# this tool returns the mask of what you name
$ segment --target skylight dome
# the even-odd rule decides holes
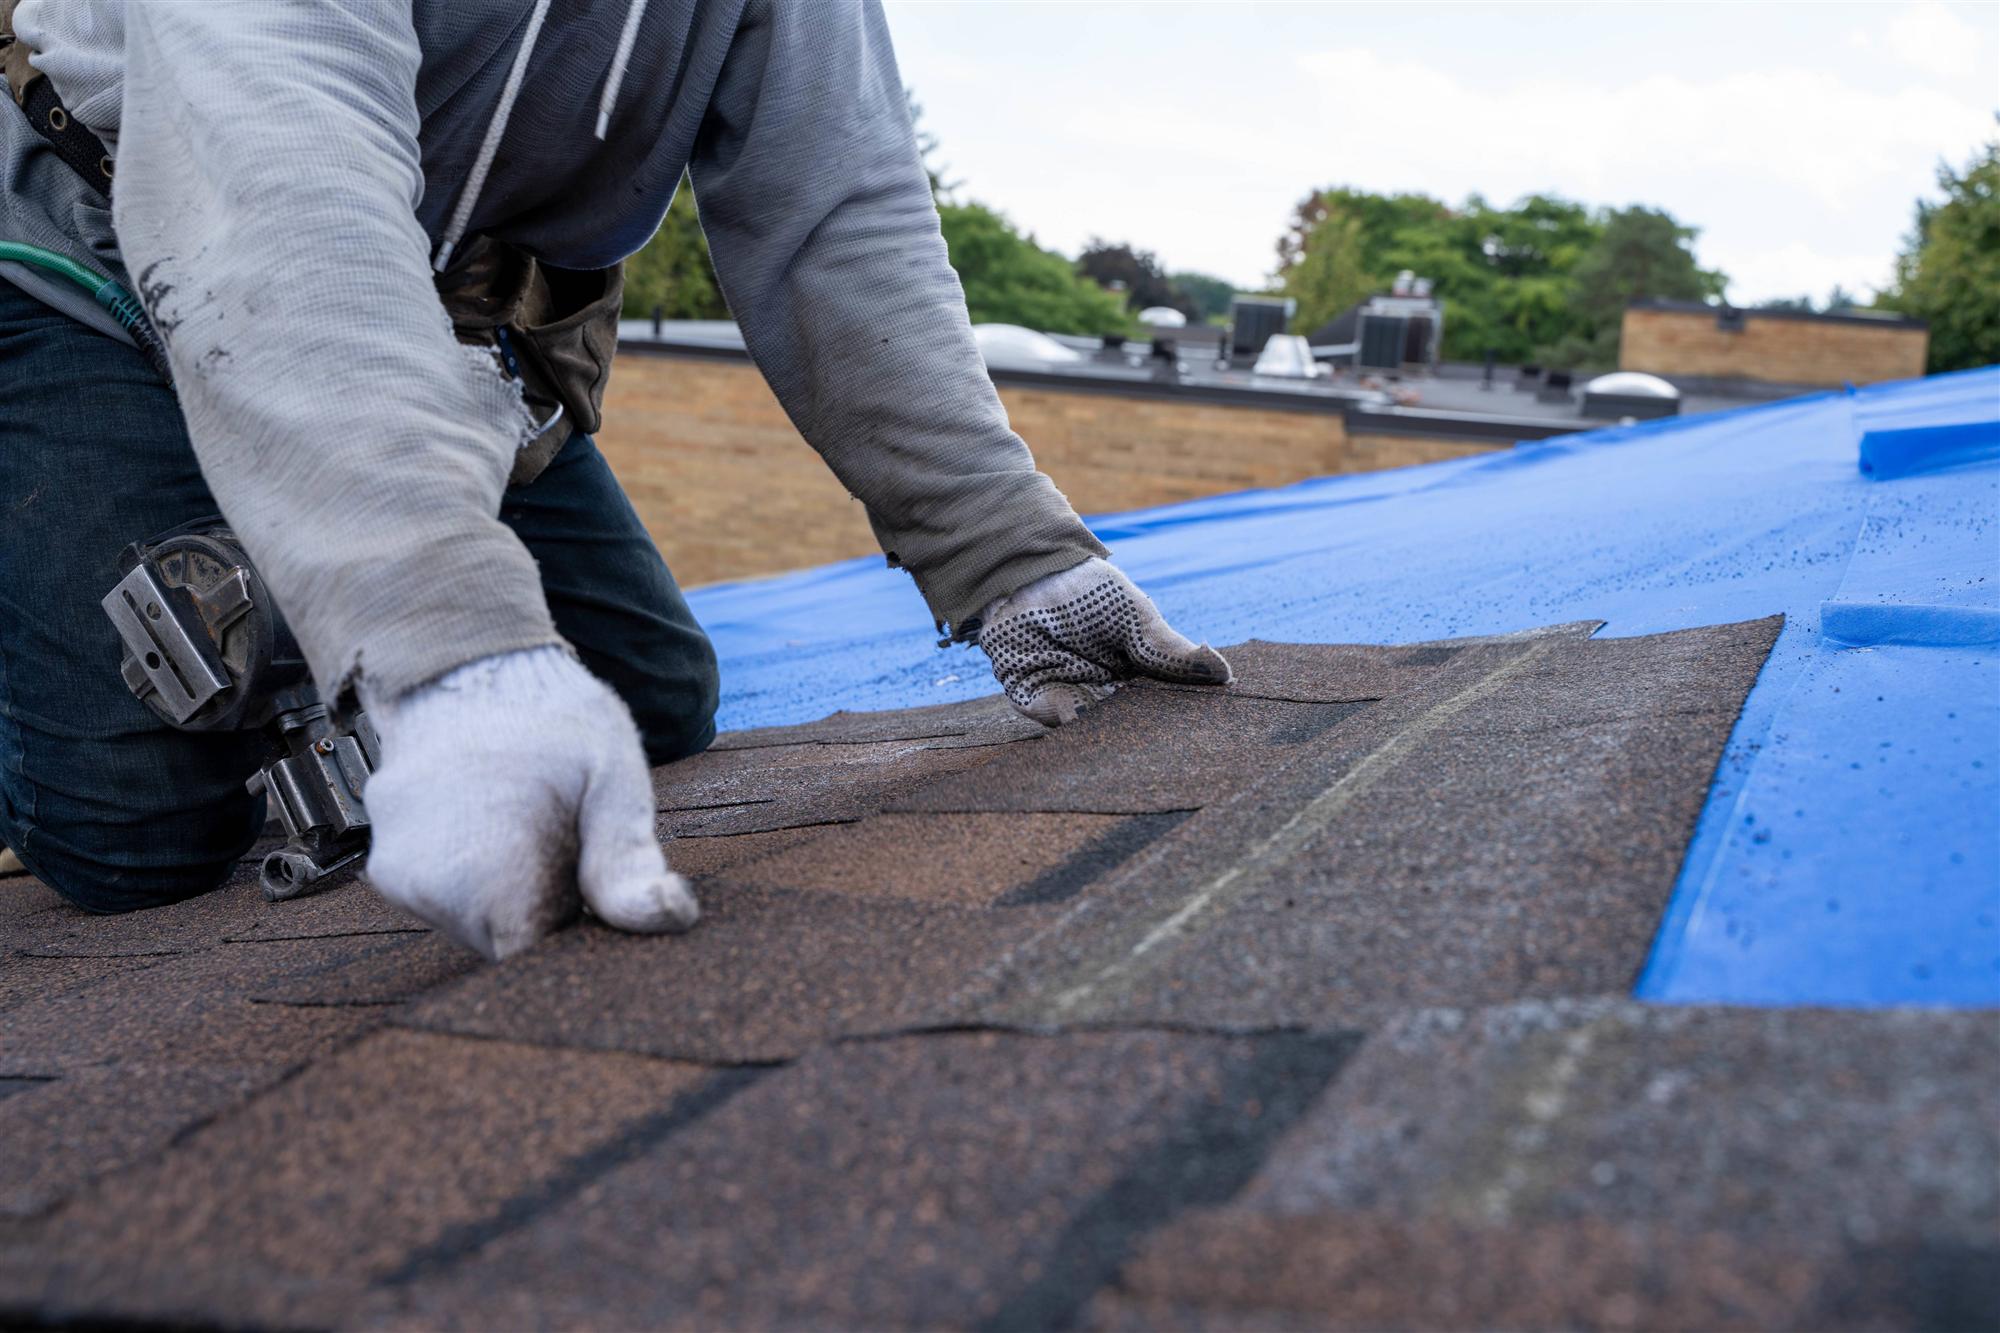
[[[1044,334],[1019,325],[989,323],[975,325],[973,329],[975,340],[986,363],[1014,366],[1077,362],[1083,359],[1081,354]]]
[[[1674,385],[1657,376],[1637,371],[1617,371],[1598,376],[1589,381],[1585,388],[1586,394],[1613,395],[1621,397],[1647,397],[1671,400],[1681,398],[1681,393]]]

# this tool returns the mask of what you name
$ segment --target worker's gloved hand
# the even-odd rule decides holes
[[[382,762],[363,792],[373,831],[367,875],[384,896],[491,959],[502,958],[527,947],[577,915],[579,900],[608,925],[637,932],[681,931],[695,924],[699,908],[686,882],[669,870],[654,829],[655,807],[649,772],[634,723],[621,700],[563,649],[551,645],[477,660],[395,700],[371,699],[363,686],[362,701],[381,740]]]
[[[1110,695],[1123,680],[1141,676],[1182,684],[1225,685],[1233,678],[1227,662],[1207,644],[1195,644],[1169,627],[1151,602],[1123,573],[1101,558],[1092,558],[1069,570],[1043,578],[987,606],[977,637],[1010,701],[1024,715],[1051,728],[1066,723],[1091,704]]]

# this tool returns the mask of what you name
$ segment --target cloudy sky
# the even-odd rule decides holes
[[[962,196],[997,206],[1046,245],[1072,254],[1093,234],[1155,250],[1170,267],[1208,270],[1244,286],[1261,284],[1273,265],[1273,244],[1295,202],[1314,186],[1341,183],[1378,191],[1421,191],[1455,202],[1476,191],[1499,203],[1542,190],[1597,204],[1649,203],[1700,229],[1699,260],[1729,274],[1734,301],[1880,286],[1940,157],[1960,165],[1995,129],[2000,97],[2000,3],[1487,4],[1007,3],[996,0],[888,0],[899,57]]]

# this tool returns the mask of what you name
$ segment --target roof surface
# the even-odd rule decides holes
[[[1152,358],[1149,342],[1137,339],[1110,349],[1097,337],[1048,335],[1082,358],[1065,364],[999,357],[988,369],[1000,385],[1054,387],[1345,414],[1351,430],[1486,439],[1502,442],[1584,430],[1599,422],[1580,413],[1585,376],[1579,377],[1570,395],[1545,401],[1536,394],[1538,383],[1520,381],[1518,367],[1497,366],[1492,384],[1485,386],[1483,366],[1446,362],[1432,373],[1390,378],[1409,401],[1399,407],[1383,389],[1384,377],[1345,370],[1338,376],[1308,380],[1257,374],[1243,364],[1217,369],[1211,356],[1190,352],[1179,359],[1177,371]],[[623,320],[619,328],[620,348],[640,352],[674,352],[748,358],[740,332],[732,321],[663,321],[657,336],[649,320]],[[1682,385],[1681,414],[1693,415],[1812,392],[1811,388],[1731,380],[1691,379]]]
[[[1092,526],[1178,628],[1197,638],[1391,643],[1603,619],[1607,636],[1636,635],[1783,614],[1786,627],[1724,755],[1638,995],[1655,1000],[1787,1004],[2000,1006],[2000,483],[2000,368],[1563,437],[1467,460],[1350,476],[1093,519]],[[795,722],[840,707],[892,708],[985,693],[992,680],[976,652],[939,653],[910,580],[871,558],[690,594],[724,661],[724,725]]]
[[[230,888],[175,907],[111,919],[80,916],[28,879],[0,882],[10,952],[0,991],[0,1321],[363,1328],[931,1328],[1958,1327],[2000,1306],[2000,1034],[1989,1015],[1641,1006],[1628,999],[1746,693],[1775,667],[1776,617],[1609,639],[1591,621],[1403,648],[1242,644],[1228,691],[1131,687],[1062,731],[1044,734],[993,698],[727,734],[710,753],[657,771],[659,818],[675,864],[699,878],[706,919],[686,937],[632,938],[584,924],[505,964],[482,967],[356,885],[275,906],[256,895],[253,858]]]

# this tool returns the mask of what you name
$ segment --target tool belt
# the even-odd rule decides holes
[[[483,235],[460,247],[452,265],[434,281],[460,343],[492,350],[506,373],[520,383],[524,400],[541,429],[517,454],[508,484],[521,485],[535,479],[574,433],[592,434],[600,427],[603,395],[615,350],[623,290],[623,265],[601,270],[561,270],[543,266],[517,248]],[[102,143],[63,107],[50,81],[29,63],[29,49],[15,37],[12,21],[19,0],[0,0],[0,63],[10,95],[39,134],[92,190],[109,199],[114,166]]]
[[[601,425],[603,396],[614,356],[623,294],[623,265],[600,270],[560,270],[542,265],[516,247],[482,236],[461,247],[450,266],[435,282],[460,343],[492,349],[508,375],[519,381],[526,405],[542,429],[519,452],[509,481],[512,486],[532,482],[573,434],[593,434]]]
[[[15,37],[13,19],[19,0],[0,0],[0,67],[10,95],[35,130],[91,189],[108,199],[112,186],[113,162],[100,140],[64,109],[50,81],[29,63],[30,49]]]

